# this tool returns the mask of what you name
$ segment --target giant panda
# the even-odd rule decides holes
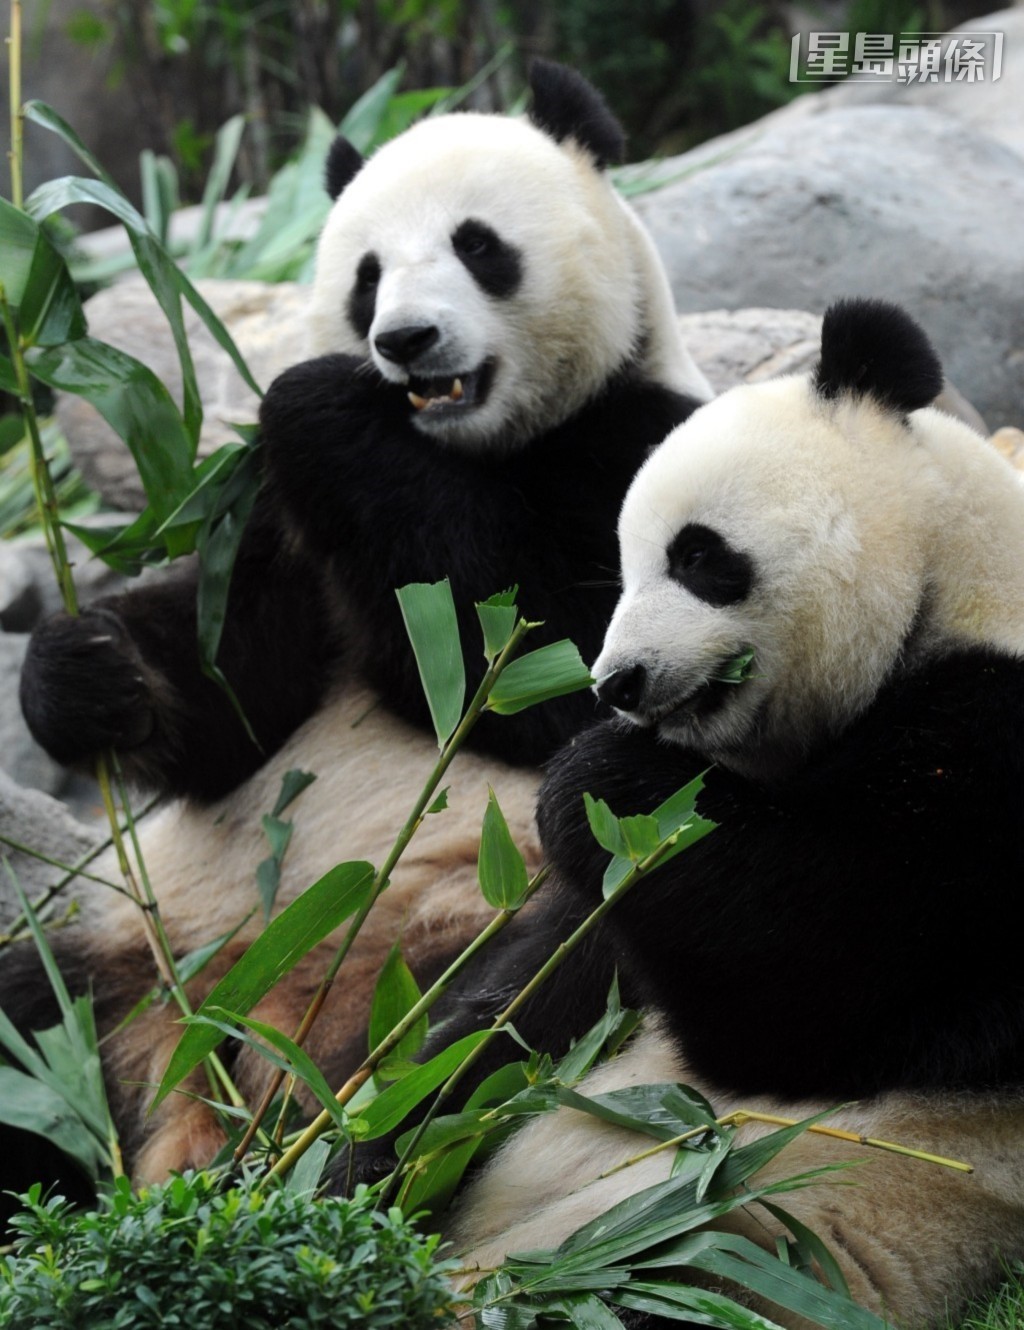
[[[710,391],[680,340],[668,286],[652,245],[604,171],[623,151],[623,132],[596,91],[574,72],[539,60],[531,68],[532,110],[522,119],[462,112],[426,119],[364,161],[343,138],[330,150],[326,183],[336,199],[320,240],[310,316],[312,358],[277,379],[260,411],[265,481],[235,569],[220,661],[260,741],[253,745],[222,694],[199,675],[195,653],[195,583],[189,576],[101,602],[76,620],[59,615],[34,633],[22,682],[22,705],[36,734],[55,756],[76,763],[111,744],[131,779],[176,797],[142,827],[143,852],[175,951],[184,953],[234,927],[257,906],[254,872],[269,851],[261,826],[291,768],[318,775],[289,812],[295,826],[277,899],[280,907],[342,858],[381,862],[437,757],[393,592],[401,583],[451,577],[471,681],[484,670],[472,603],[518,583],[521,612],[544,623],[534,642],[569,636],[592,656],[615,603],[618,567],[613,524],[627,485],[648,451]],[[422,982],[491,916],[475,885],[478,830],[491,784],[528,862],[539,863],[533,815],[538,763],[594,713],[585,694],[481,725],[452,772],[448,812],[427,818],[348,960],[307,1047],[334,1080],[362,1057],[369,996],[383,960],[396,939]],[[180,1033],[173,1011],[158,1002],[116,1035],[109,1033],[155,982],[133,904],[101,888],[84,896],[80,922],[53,939],[72,988],[94,993],[110,1092],[129,1167],[140,1181],[211,1159],[223,1138],[202,1101],[176,1095],[147,1118],[150,1094]],[[41,1029],[56,1016],[31,946],[6,955],[0,971],[0,1005],[22,1028]],[[325,967],[326,943],[266,999],[257,1014],[291,1033]],[[260,929],[258,911],[191,988],[196,1002]],[[270,1069],[264,1060],[242,1049],[232,1063],[238,1087],[255,1104]],[[96,874],[118,876],[109,861]]]
[[[842,1186],[831,1177],[786,1194],[780,1203],[832,1247],[855,1299],[899,1325],[943,1325],[1024,1253],[1024,996],[1014,904],[1024,870],[1024,487],[1007,463],[967,427],[929,406],[941,386],[941,368],[923,332],[895,306],[850,300],[827,311],[816,372],[730,390],[678,427],[637,473],[619,518],[623,591],[594,668],[597,692],[619,715],[576,736],[551,762],[539,796],[539,829],[555,875],[548,903],[455,1002],[440,1041],[487,1023],[600,899],[607,856],[588,830],[583,794],[605,800],[616,815],[647,813],[703,771],[697,810],[718,826],[638,885],[514,1018],[529,1046],[559,1054],[600,1015],[615,966],[625,1000],[645,1010],[641,1035],[579,1086],[584,1095],[641,1083],[682,1082],[702,1092],[720,1115],[740,1108],[798,1119],[845,1104],[829,1125],[973,1164],[970,1174],[804,1134],[761,1177],[787,1177],[854,1157],[860,1165]],[[629,1132],[567,1108],[534,1120],[502,1147],[451,1208],[446,1231],[464,1267],[490,1270],[508,1253],[552,1248],[617,1201],[667,1178],[673,1161],[665,1151],[619,1173],[612,1170],[643,1147]],[[759,1206],[735,1210],[725,1225],[772,1250],[783,1225]],[[747,680],[728,683],[726,665],[753,649]],[[383,1166],[387,1143],[363,1151],[367,1177]],[[482,1058],[466,1087],[492,1069]]]

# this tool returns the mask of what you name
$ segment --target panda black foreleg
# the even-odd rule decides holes
[[[282,546],[282,532],[264,497],[258,504],[236,561],[217,664],[234,690],[258,742],[253,743],[224,690],[202,673],[197,640],[198,565],[115,597],[104,598],[79,616],[55,615],[38,626],[31,639],[20,683],[23,712],[35,737],[55,759],[69,765],[88,765],[108,747],[115,750],[129,779],[145,787],[206,800],[221,796],[251,774],[315,708],[324,692],[338,648],[332,641],[316,569]]]

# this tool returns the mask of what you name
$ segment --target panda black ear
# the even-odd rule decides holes
[[[845,392],[874,397],[880,404],[904,414],[930,404],[943,388],[943,375],[940,360],[922,329],[900,307],[878,300],[858,299],[839,301],[826,310],[821,333],[821,356],[815,372],[815,387],[822,398],[833,399]]]
[[[364,159],[357,149],[342,135],[338,135],[332,143],[327,156],[325,167],[325,186],[331,199],[336,200],[359,170],[363,164]]]
[[[532,93],[532,103],[528,118],[539,128],[559,143],[571,137],[593,156],[598,169],[622,162],[625,154],[625,132],[600,93],[580,73],[554,62],[535,57],[529,67],[529,83]]]

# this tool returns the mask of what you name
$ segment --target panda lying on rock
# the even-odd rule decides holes
[[[776,1178],[860,1154],[851,1186],[825,1180],[786,1195],[784,1205],[831,1246],[857,1300],[903,1325],[941,1324],[1024,1253],[1024,989],[1018,930],[1008,925],[1024,875],[1024,487],[1005,461],[964,425],[928,407],[941,385],[941,369],[923,333],[896,307],[849,301],[827,312],[817,373],[736,388],[698,411],[658,449],[633,481],[620,520],[623,592],[594,669],[599,694],[621,714],[573,739],[551,763],[538,800],[543,845],[556,873],[548,899],[455,1006],[437,1043],[488,1023],[598,902],[608,857],[589,832],[582,795],[604,799],[618,815],[648,812],[707,768],[698,810],[719,827],[640,884],[514,1018],[528,1044],[559,1055],[601,1015],[615,964],[626,1002],[647,1008],[643,1034],[581,1085],[583,1094],[656,1081],[694,1085],[722,1115],[740,1107],[798,1118],[850,1101],[831,1124],[972,1163],[972,1175],[805,1135],[774,1162]],[[624,1196],[668,1177],[667,1153],[597,1181],[598,1176],[637,1152],[636,1136],[566,1108],[522,1128],[468,1186],[453,1210],[448,1233],[469,1267],[492,1268],[506,1253],[552,1247]],[[781,1225],[761,1209],[734,1212],[727,1224],[771,1249]],[[752,675],[739,685],[719,681],[726,663],[752,647]],[[472,1072],[476,1082],[509,1054],[498,1043]],[[369,1174],[387,1162],[366,1149],[361,1166]]]
[[[463,113],[425,119],[364,162],[344,139],[334,143],[326,172],[335,201],[319,246],[310,320],[315,359],[282,375],[266,395],[260,420],[266,480],[235,569],[220,661],[261,743],[253,746],[222,693],[198,672],[194,580],[186,577],[101,602],[76,620],[60,614],[35,632],[22,681],[23,708],[36,735],[57,758],[80,763],[110,745],[135,781],[181,796],[144,825],[144,854],[174,948],[181,955],[239,925],[258,904],[254,872],[269,850],[260,825],[292,767],[319,775],[289,812],[295,823],[277,903],[285,904],[341,858],[381,863],[436,759],[436,746],[393,590],[406,582],[451,578],[471,681],[484,672],[473,602],[518,583],[522,612],[545,623],[533,642],[569,636],[592,659],[617,597],[616,517],[629,482],[654,445],[710,391],[681,342],[666,278],[650,241],[603,171],[623,151],[622,131],[597,93],[574,72],[539,61],[531,69],[532,107],[528,119]],[[581,693],[511,718],[486,718],[453,773],[448,812],[427,820],[357,942],[307,1048],[337,1083],[363,1057],[370,996],[384,958],[398,937],[420,982],[429,981],[491,915],[476,886],[477,842],[489,784],[497,788],[513,834],[534,863],[537,764],[595,714],[592,700]],[[203,1103],[175,1095],[148,1119],[146,1106],[180,1032],[174,1012],[157,1004],[104,1043],[109,1091],[130,1167],[141,1181],[211,1159],[223,1141],[216,1119]],[[108,1034],[153,986],[155,973],[133,905],[103,889],[86,896],[80,923],[54,938],[71,989],[93,990],[101,1033]],[[24,1029],[42,1029],[57,1017],[31,945],[6,954],[0,973],[0,1006]],[[291,1034],[319,981],[335,942],[306,958],[254,1013]],[[249,1049],[234,1054],[235,1083],[254,1104],[272,1068]],[[196,1002],[260,930],[257,916],[191,986]],[[34,1180],[13,1172],[22,1150],[8,1151],[0,1186]]]

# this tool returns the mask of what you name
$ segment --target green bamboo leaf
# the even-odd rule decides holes
[[[521,904],[529,883],[529,876],[525,861],[514,841],[493,790],[489,788],[488,802],[482,825],[478,862],[478,878],[481,891],[487,903],[497,909],[514,910]]]
[[[618,820],[604,799],[595,799],[587,792],[583,796],[586,814],[591,831],[600,846],[614,855],[628,859],[627,845]]]
[[[657,850],[663,838],[656,818],[650,815],[623,816],[618,822],[626,845],[627,856],[634,862],[641,862]]]
[[[63,1095],[34,1077],[7,1066],[0,1066],[0,1124],[35,1134],[50,1142],[79,1164],[91,1178],[97,1179],[107,1161],[96,1138],[84,1124],[81,1117]]]
[[[761,1205],[790,1231],[808,1264],[816,1264],[820,1269],[828,1286],[847,1297],[851,1296],[848,1286],[842,1271],[831,1251],[821,1239],[786,1210],[774,1203],[764,1200]]]
[[[0,390],[16,396],[19,392],[17,379],[12,362],[7,356],[0,355]]]
[[[116,183],[99,162],[88,149],[75,131],[63,118],[44,102],[34,99],[26,102],[23,107],[23,113],[26,119],[54,133],[66,143],[90,171],[113,190],[117,190]]]
[[[390,1085],[371,1102],[360,1109],[360,1114],[367,1124],[367,1138],[371,1139],[393,1130],[415,1106],[440,1086],[490,1032],[478,1031],[462,1038],[398,1081]]]
[[[362,153],[366,153],[374,144],[382,120],[404,74],[404,64],[399,64],[382,75],[350,108],[339,125],[338,132],[343,135]]]
[[[352,862],[336,866],[310,887],[273,920],[226,975],[217,983],[196,1014],[205,1014],[215,1006],[243,1016],[318,943],[366,902],[373,888],[374,869],[368,863]],[[217,1046],[219,1034],[208,1027],[194,1026],[186,1029],[174,1051],[154,1101],[154,1107]]]
[[[703,1128],[717,1135],[721,1130],[703,1098],[674,1083],[661,1083],[626,1087],[604,1094],[584,1096],[568,1087],[559,1087],[558,1094],[560,1102],[603,1120],[664,1141],[670,1140],[695,1128]]]
[[[482,1142],[480,1137],[451,1145],[434,1158],[422,1161],[404,1183],[399,1195],[399,1201],[405,1213],[416,1213],[424,1210],[439,1211],[447,1206]]]
[[[781,1330],[777,1323],[734,1301],[723,1294],[667,1281],[631,1281],[613,1293],[615,1303],[627,1309],[648,1313],[652,1316],[678,1320],[690,1325],[705,1325],[728,1328],[732,1330]]]
[[[736,1283],[786,1310],[832,1330],[880,1330],[884,1323],[878,1317],[854,1303],[845,1295],[825,1286],[812,1276],[787,1264],[747,1239],[733,1234],[705,1232],[691,1235],[684,1243],[674,1244],[673,1253],[675,1259],[687,1267]],[[646,1263],[641,1263],[636,1269],[646,1268]]]
[[[397,944],[391,949],[379,974],[373,996],[369,1026],[369,1050],[375,1050],[422,997],[422,993]],[[428,1030],[428,1019],[425,1013],[392,1050],[388,1057],[411,1059],[423,1044]]]
[[[0,200],[0,281],[7,301],[15,315],[23,342],[28,345],[54,345],[83,335],[86,327],[81,303],[65,262],[38,223],[5,200]]]
[[[312,1195],[318,1188],[331,1151],[331,1143],[327,1140],[321,1138],[314,1142],[285,1177],[284,1186],[290,1191]]]
[[[550,1311],[559,1312],[578,1330],[624,1330],[622,1322],[601,1298],[593,1293],[579,1293],[550,1301]]]
[[[281,789],[272,811],[272,816],[279,817],[302,792],[318,778],[315,773],[297,769],[289,769],[282,778]]]
[[[490,664],[507,644],[516,625],[518,612],[515,602],[519,587],[515,586],[507,591],[499,593],[476,605],[476,610],[484,636],[484,652],[486,660]]]
[[[594,681],[573,643],[566,639],[538,649],[512,661],[499,677],[489,695],[487,707],[499,714],[512,714],[544,701],[589,687]]]
[[[335,1097],[328,1082],[307,1052],[277,1028],[261,1021],[214,1007],[208,1007],[204,1014],[186,1018],[182,1023],[200,1025],[207,1024],[215,1028],[223,1035],[241,1040],[287,1073],[293,1073],[310,1091],[340,1129],[348,1130],[348,1115]],[[253,1039],[237,1029],[238,1024],[258,1035],[260,1039]],[[271,1050],[276,1051],[281,1057],[274,1057]]]
[[[605,1013],[593,1027],[577,1040],[570,1051],[559,1062],[554,1070],[554,1077],[563,1084],[571,1085],[579,1081],[594,1063],[606,1045],[608,1053],[613,1053],[636,1027],[640,1020],[639,1013],[621,1006],[617,974],[609,990]]]
[[[449,582],[446,578],[443,582],[409,584],[396,592],[408,635],[411,642],[440,748],[444,746],[461,719],[465,695],[465,673],[456,612]]]
[[[146,366],[125,353],[87,336],[59,347],[30,349],[25,356],[31,372],[50,386],[83,397],[93,405],[129,447],[154,514],[160,521],[171,515],[192,488],[192,449],[180,415],[165,387]]]
[[[228,482],[220,492],[215,509],[202,525],[195,539],[200,561],[200,573],[197,594],[197,627],[200,661],[204,673],[224,689],[254,742],[255,738],[227,679],[215,664],[226,617],[231,578],[244,530],[256,500],[260,479],[255,450],[249,449],[234,469]]]
[[[218,130],[215,138],[213,162],[208,173],[201,202],[200,223],[193,249],[198,252],[208,246],[212,240],[215,216],[217,206],[224,198],[235,163],[247,118],[240,113],[228,119]]]

